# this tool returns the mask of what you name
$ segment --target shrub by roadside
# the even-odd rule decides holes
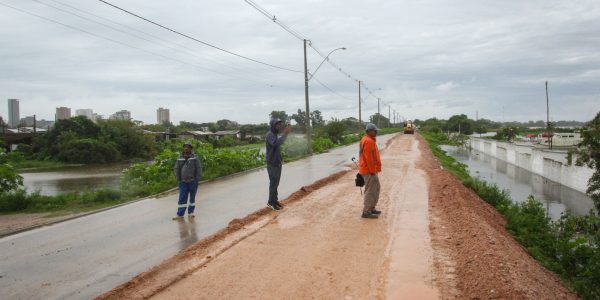
[[[135,164],[124,171],[121,186],[123,193],[129,197],[136,197],[154,194],[167,190],[177,185],[173,171],[173,167],[183,145],[183,141],[178,141],[172,143],[157,156],[151,164],[143,163]],[[200,158],[202,162],[203,171],[202,176],[202,180],[212,179],[243,171],[262,166],[265,164],[265,155],[260,153],[259,147],[251,148],[252,147],[233,148],[215,148],[210,144],[193,140],[192,143],[194,151]]]
[[[7,191],[0,192],[0,213],[23,212],[80,211],[95,209],[117,204],[141,197],[159,193],[170,189],[176,186],[176,181],[172,169],[182,147],[183,141],[174,141],[163,144],[163,151],[157,155],[152,163],[142,163],[134,164],[123,172],[120,190],[103,189],[99,190],[74,193],[67,193],[54,196],[41,195],[37,192],[28,193],[19,186]],[[260,154],[260,145],[251,145],[227,148],[214,148],[211,144],[192,141],[194,149],[203,161],[203,174],[202,179],[212,179],[254,168],[264,166],[265,162],[264,154]],[[296,159],[306,156],[308,152],[305,138],[291,137],[284,145],[284,154],[287,160]],[[320,153],[339,145],[347,145],[358,141],[363,136],[356,134],[342,136],[340,144],[336,145],[328,137],[320,137],[315,139],[312,144],[314,153]]]
[[[44,212],[61,210],[80,211],[106,206],[108,204],[113,205],[126,201],[122,196],[121,192],[109,189],[101,189],[93,191],[66,193],[54,196],[49,196],[41,195],[36,192],[32,193],[28,193],[24,190],[20,189],[15,191],[0,194],[0,212]]]

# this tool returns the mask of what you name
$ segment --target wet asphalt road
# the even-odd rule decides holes
[[[171,220],[177,205],[177,193],[158,198],[148,199],[80,218],[25,232],[0,239],[0,290],[2,299],[88,299],[99,295],[172,256],[193,243],[224,228],[230,220],[242,217],[265,206],[268,193],[268,179],[265,168],[238,176],[200,185],[197,198],[196,217],[194,221],[177,222]],[[357,155],[357,145],[354,144],[284,165],[278,194],[282,200],[303,186],[341,170],[347,169],[351,163],[350,158]],[[378,137],[378,144],[382,147],[393,135]]]

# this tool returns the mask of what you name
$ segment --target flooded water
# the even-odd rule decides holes
[[[121,176],[124,169],[131,165],[128,163],[119,163],[117,164],[91,165],[70,167],[55,169],[50,169],[42,171],[26,172],[20,173],[23,178],[24,187],[30,192],[38,191],[43,195],[56,195],[62,193],[78,191],[93,190],[104,188],[111,188],[118,189],[120,184]]]
[[[549,217],[555,220],[559,218],[562,213],[568,210],[572,213],[578,215],[583,215],[589,213],[589,210],[593,208],[593,201],[585,194],[552,181],[531,172],[527,170],[494,158],[486,154],[480,152],[444,145],[442,149],[459,161],[467,165],[471,176],[478,177],[484,181],[498,185],[500,188],[508,190],[513,200],[517,202],[524,202],[530,194],[543,203]]]

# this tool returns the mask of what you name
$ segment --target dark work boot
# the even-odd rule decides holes
[[[280,210],[283,208],[279,206],[278,207],[277,203],[268,203],[267,206],[272,209],[275,210]]]
[[[363,213],[361,217],[363,218],[367,218],[374,219],[380,217],[376,214],[374,214],[370,212],[367,212]]]

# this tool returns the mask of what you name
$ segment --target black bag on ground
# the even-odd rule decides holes
[[[358,187],[363,187],[365,185],[365,181],[363,176],[359,173],[357,173],[356,176],[355,181],[355,185]]]

